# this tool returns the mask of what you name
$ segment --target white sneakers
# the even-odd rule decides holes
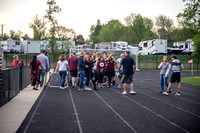
[[[86,91],[91,91],[93,89],[88,88],[85,88]]]
[[[67,86],[63,87],[60,87],[61,90],[63,90],[69,87]]]
[[[137,93],[134,91],[130,91],[131,96],[132,95],[135,95]],[[128,93],[125,91],[123,91],[122,94],[125,95]]]

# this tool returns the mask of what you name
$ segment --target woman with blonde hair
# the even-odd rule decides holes
[[[167,60],[167,56],[163,56],[162,61],[158,67],[159,70],[160,68],[160,79],[161,89],[160,93],[163,93],[164,91],[164,82],[167,88],[169,84],[168,81],[168,76],[167,71],[169,67],[169,64]]]
[[[23,66],[24,65],[23,61],[19,61],[19,59],[18,55],[14,55],[13,58],[14,59],[12,65],[14,67],[19,66]]]
[[[66,57],[63,53],[61,56],[60,54],[59,60],[56,67],[56,68],[55,72],[56,74],[58,69],[61,78],[60,85],[60,89],[66,89],[65,85],[64,87],[65,82],[65,78],[67,74],[67,70],[69,70],[68,67],[68,60],[67,62]]]

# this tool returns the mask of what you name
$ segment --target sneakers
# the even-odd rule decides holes
[[[120,84],[117,88],[120,89],[121,88]]]
[[[77,89],[80,91],[84,91],[84,89]]]
[[[172,94],[173,92],[174,91],[170,91],[168,92],[163,92],[163,94],[167,96]]]
[[[115,89],[115,86],[112,87]]]
[[[65,89],[63,88],[65,87],[60,87],[61,90]]]
[[[122,94],[125,95],[128,93],[125,91],[123,91]]]
[[[106,86],[107,85],[106,81],[103,85]]]
[[[176,96],[180,96],[180,93],[177,92],[175,95]]]
[[[67,86],[66,86],[62,88],[64,88],[65,89],[69,87]]]
[[[111,88],[111,85],[106,86],[109,88]]]
[[[91,91],[93,89],[88,88],[85,88],[86,91]]]
[[[135,95],[137,93],[134,91],[130,91],[131,96],[132,95]]]

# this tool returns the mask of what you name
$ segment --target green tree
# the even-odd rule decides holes
[[[3,37],[3,41],[4,41],[8,39],[9,39],[9,35],[6,33],[4,33]]]
[[[22,37],[23,39],[24,40],[30,40],[31,39],[28,34],[26,34]]]
[[[183,11],[183,12],[178,14],[177,17],[179,20],[180,24],[184,27],[193,29],[198,31],[199,33],[200,31],[200,4],[199,0],[183,0],[183,2],[186,2],[185,7],[186,7]]]
[[[90,29],[90,33],[89,38],[90,36],[90,40],[89,43],[90,41],[93,45],[94,47],[94,43],[95,44],[100,42],[99,38],[99,34],[102,27],[100,20],[98,18],[97,23],[96,25],[92,25]]]
[[[10,33],[10,38],[14,40],[20,40],[22,37],[23,36],[23,32],[19,30],[17,31],[19,32],[13,31],[15,30],[10,30],[10,31],[9,35]]]
[[[76,35],[76,32],[72,29],[70,29],[66,27],[59,25],[60,26],[56,26],[56,35],[59,39],[60,40],[64,40],[69,39],[73,40],[75,35]]]
[[[40,19],[39,17],[38,19],[38,15],[35,15],[32,20],[34,22],[29,23],[29,28],[32,28],[33,30],[33,40],[41,40],[45,39],[46,23],[47,25],[47,23],[44,18]]]
[[[50,35],[51,37],[49,42],[49,46],[51,51],[50,51],[54,57],[55,54],[56,40],[55,36],[56,34],[56,25],[58,25],[57,20],[56,20],[54,15],[55,13],[59,13],[61,12],[61,8],[57,5],[56,4],[55,0],[47,0],[48,10],[47,8],[45,18],[47,18],[49,23],[50,23]]]
[[[157,28],[157,32],[158,32],[160,38],[163,39],[172,40],[174,33],[174,29],[175,29],[173,21],[171,18],[164,15],[158,15],[160,16],[156,17],[156,23],[155,23]]]
[[[192,54],[193,57],[199,60],[200,58],[200,34],[197,34],[193,39],[194,42],[193,46],[195,50],[194,51]]]
[[[172,39],[176,41],[185,41],[185,40],[194,38],[194,37],[197,33],[197,31],[192,29],[184,28],[178,28],[174,31],[174,35]]]

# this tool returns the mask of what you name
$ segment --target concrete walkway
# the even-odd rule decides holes
[[[9,102],[0,108],[0,133],[12,133],[16,132],[26,117],[28,113],[31,109],[33,105],[42,91],[44,89],[40,89],[37,91],[32,89],[34,88],[30,86],[32,85],[29,85],[25,88],[16,96]],[[47,76],[47,79],[49,79],[49,73]],[[53,71],[54,70],[49,71],[52,73]]]

